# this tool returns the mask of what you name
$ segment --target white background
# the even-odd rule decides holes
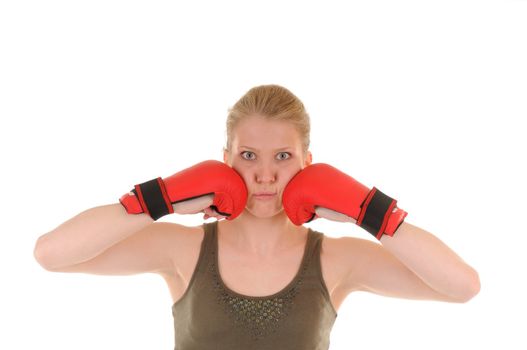
[[[0,349],[173,349],[172,301],[163,280],[158,275],[112,276],[54,273],[43,270],[32,257],[35,239],[85,209],[115,202],[135,184],[159,176],[165,177],[205,159],[221,159],[227,109],[252,86],[273,83],[287,87],[304,102],[312,118],[312,148],[315,162],[330,163],[370,187],[376,186],[399,200],[399,206],[409,212],[407,221],[434,233],[480,273],[481,293],[465,304],[395,299],[364,293],[352,294],[342,306],[331,336],[331,349],[444,349],[481,348],[526,349],[524,336],[526,243],[525,128],[520,121],[527,116],[527,2],[523,1],[265,1],[193,1],[191,5],[172,1],[20,1],[2,1],[0,17],[1,215]],[[354,225],[318,220],[307,225],[334,237],[349,235],[366,238],[369,234]],[[202,216],[172,216],[161,219],[191,225],[202,223]]]

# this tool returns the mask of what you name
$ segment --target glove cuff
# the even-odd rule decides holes
[[[166,190],[165,185],[162,179],[159,177],[152,180],[134,186],[134,189],[129,193],[120,198],[120,202],[128,212],[133,214],[144,213],[152,217],[154,221],[165,215],[173,213],[174,211]]]
[[[392,236],[403,221],[407,214],[406,212],[397,208],[397,201],[383,193],[374,186],[361,205],[361,210],[358,218],[356,224],[363,228],[379,240],[385,234]]]

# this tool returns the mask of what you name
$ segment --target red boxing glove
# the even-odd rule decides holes
[[[371,190],[348,175],[327,164],[319,163],[308,166],[295,175],[290,181],[284,190],[282,199],[285,212],[296,226],[315,219],[315,207],[318,206],[333,210],[356,219],[356,224],[365,229],[378,239],[384,234],[392,236],[403,221],[408,213],[396,207],[397,201],[386,195],[373,186]]]
[[[174,212],[172,204],[182,201],[209,194],[214,194],[212,207],[220,214],[226,216],[226,220],[232,220],[242,213],[245,207],[247,199],[247,189],[244,181],[236,171],[222,162],[214,160],[207,160],[177,173],[165,179],[157,178],[135,186],[132,191],[122,196],[119,200],[129,214],[146,213],[155,220],[163,216]]]

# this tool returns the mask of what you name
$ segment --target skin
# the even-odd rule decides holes
[[[234,221],[223,220],[221,215],[210,210],[214,196],[208,195],[175,204],[174,209],[177,214],[189,214],[201,212],[221,220],[218,224],[224,266],[248,266],[245,271],[231,268],[223,271],[231,284],[251,295],[270,287],[255,284],[254,271],[269,276],[287,266],[298,266],[293,260],[301,254],[307,234],[307,227],[297,227],[289,221],[282,207],[282,193],[289,180],[312,161],[311,153],[303,154],[299,135],[291,123],[271,121],[253,116],[242,121],[233,132],[232,149],[224,151],[224,161],[242,176],[247,186],[249,196],[245,211]],[[354,291],[365,291],[391,297],[459,302],[466,302],[479,293],[480,285],[478,273],[437,237],[405,220],[392,237],[385,235],[377,242],[351,237],[325,238],[322,246],[321,261],[324,276],[327,280],[333,303],[337,309],[345,296]],[[121,275],[144,272],[158,272],[166,279],[177,301],[185,287],[182,281],[190,279],[200,242],[192,234],[170,235],[173,224],[152,225],[152,219],[147,215],[129,216],[119,203],[88,210],[67,221],[54,230],[40,237],[35,248],[35,256],[41,265],[51,271]],[[316,213],[318,217],[345,223],[355,223],[351,217],[318,206]],[[255,192],[276,190],[276,196],[268,200],[259,200],[254,197]],[[177,255],[166,247],[182,246]],[[283,285],[285,280],[277,278],[274,287]],[[186,270],[181,281],[174,275]],[[188,229],[195,232],[202,228],[198,227]],[[277,150],[283,147],[290,147],[285,150]]]
[[[312,163],[312,153],[302,154],[300,135],[290,123],[266,120],[257,116],[251,116],[244,120],[235,128],[232,141],[232,149],[224,151],[224,162],[234,168],[243,178],[248,188],[248,201],[245,210],[235,221],[220,220],[220,231],[229,231],[228,239],[236,251],[242,251],[257,258],[273,255],[302,243],[305,239],[305,227],[292,224],[285,214],[282,204],[282,193],[289,180],[299,171]],[[362,240],[345,239],[331,250],[337,265],[348,268],[342,283],[347,293],[357,290],[363,290],[394,297],[448,301],[453,302],[467,302],[481,290],[478,273],[432,233],[411,224],[406,219],[393,237],[385,235],[380,239],[381,245]],[[326,208],[316,207],[317,217],[345,223],[356,223],[353,218]],[[263,201],[255,198],[254,193],[268,190],[278,193],[273,199]],[[218,214],[206,208],[205,217],[211,216],[222,219]],[[277,150],[287,146],[288,150]]]
[[[254,255],[259,256],[272,254],[282,249],[298,244],[304,237],[296,233],[305,231],[305,227],[297,227],[288,218],[283,208],[282,201],[283,191],[289,181],[294,175],[312,162],[311,151],[304,154],[299,133],[290,122],[268,120],[257,116],[251,116],[241,121],[233,131],[233,136],[230,150],[224,150],[224,162],[237,171],[243,178],[248,189],[248,198],[246,207],[243,213],[234,221],[223,220],[220,225],[230,232],[229,239],[234,246]],[[258,199],[255,194],[263,191],[277,193],[270,199]]]

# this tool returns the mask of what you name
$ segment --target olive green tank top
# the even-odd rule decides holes
[[[301,264],[293,280],[282,290],[270,296],[258,297],[242,295],[231,290],[222,281],[218,267],[218,258],[217,221],[203,224],[205,234],[201,246],[199,258],[187,289],[183,295],[172,307],[175,331],[175,350],[236,350],[240,349],[263,350],[271,349],[276,350],[328,350],[330,341],[330,332],[338,314],[332,306],[329,293],[322,277],[320,259],[320,251],[323,234],[308,228],[308,237]]]

